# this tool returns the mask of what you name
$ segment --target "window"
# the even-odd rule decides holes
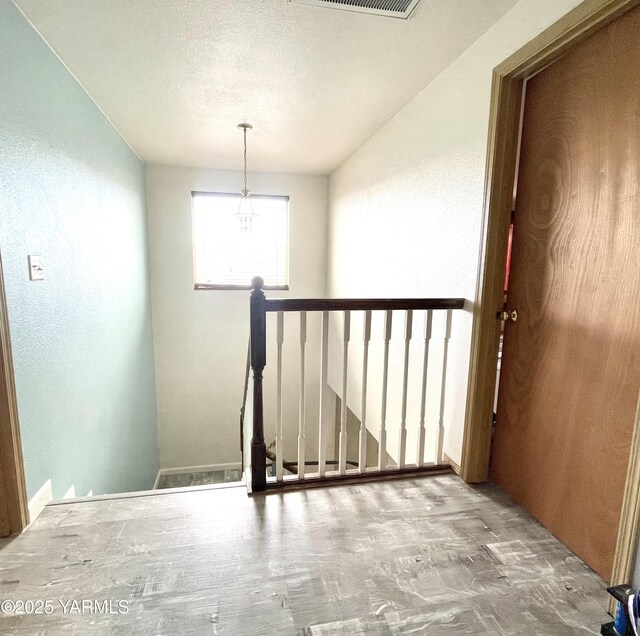
[[[255,214],[252,231],[242,232],[237,214],[241,195],[231,194],[192,192],[192,198],[195,289],[249,289],[251,279],[258,275],[264,279],[266,289],[288,289],[289,231],[289,197],[281,196],[251,195]]]

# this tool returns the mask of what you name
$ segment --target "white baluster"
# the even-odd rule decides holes
[[[299,405],[299,422],[298,445],[298,478],[302,480],[305,476],[305,457],[306,435],[305,398],[305,362],[307,329],[307,311],[300,311],[300,382]]]
[[[282,354],[284,334],[284,312],[277,312],[277,391],[276,414],[276,478],[278,482],[283,481],[283,434],[282,411]]]
[[[439,423],[438,431],[436,463],[443,463],[444,459],[443,447],[444,439],[444,414],[445,404],[446,378],[449,340],[451,335],[452,319],[452,310],[447,310],[444,343],[442,367],[442,374],[440,402]]]
[[[347,395],[348,373],[348,354],[350,335],[350,311],[346,310],[344,314],[343,347],[343,368],[341,412],[339,447],[339,471],[341,475],[346,475],[347,447],[347,433],[346,429],[347,423]]]
[[[417,466],[424,466],[425,438],[425,423],[426,405],[427,383],[429,352],[430,341],[432,332],[432,310],[427,310],[425,316],[424,341],[424,349],[423,368],[421,394],[420,413],[420,419],[418,437]]]
[[[371,311],[367,310],[364,315],[363,348],[362,394],[361,409],[361,422],[359,436],[359,473],[366,473],[367,443],[366,412],[367,404],[367,387],[369,342],[371,334]]]
[[[404,356],[403,379],[402,399],[401,408],[401,419],[399,445],[398,460],[398,467],[403,469],[406,463],[406,439],[407,435],[406,426],[407,399],[408,391],[408,381],[409,365],[410,345],[412,334],[413,310],[407,310],[405,314],[405,341]]]
[[[320,477],[325,477],[326,455],[326,439],[327,423],[332,414],[328,412],[327,403],[328,355],[329,337],[329,311],[322,311],[321,357],[320,382],[320,399],[319,422],[318,472]]]
[[[378,467],[380,471],[386,469],[386,425],[387,403],[388,373],[389,351],[389,343],[391,338],[392,324],[392,310],[385,310],[384,335],[384,347],[383,370],[382,392],[381,421],[379,441],[379,448]]]

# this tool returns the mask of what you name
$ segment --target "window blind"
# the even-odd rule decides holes
[[[281,196],[251,195],[255,215],[251,232],[241,232],[239,219],[235,215],[239,207],[240,195],[233,194],[205,193],[193,192],[192,196],[194,263],[194,277],[196,287],[248,288],[253,277],[259,275],[265,280],[265,287],[287,288],[288,284],[289,256],[289,197]]]

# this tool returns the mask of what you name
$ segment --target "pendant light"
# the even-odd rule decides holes
[[[241,196],[238,210],[234,215],[239,218],[241,232],[251,232],[254,218],[256,214],[253,210],[251,194],[247,187],[247,131],[252,129],[252,125],[247,123],[242,123],[237,126],[243,130],[244,150],[244,187],[240,193]]]

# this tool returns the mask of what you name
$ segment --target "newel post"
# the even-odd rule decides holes
[[[253,376],[253,428],[251,444],[251,491],[264,491],[266,487],[266,448],[264,436],[263,397],[262,381],[264,368],[266,364],[266,323],[265,296],[263,290],[264,280],[257,276],[251,280],[250,319],[251,365]]]

